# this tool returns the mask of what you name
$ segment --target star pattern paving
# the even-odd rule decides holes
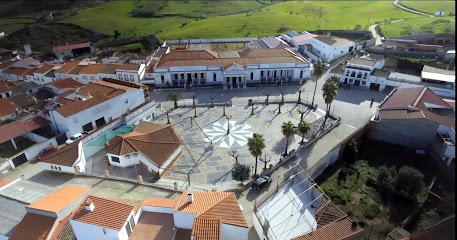
[[[202,131],[204,132],[203,137],[206,142],[212,142],[214,147],[229,148],[239,148],[247,144],[248,139],[253,136],[253,128],[246,124],[234,121],[226,121],[224,122],[216,122],[212,124],[209,128],[206,128]],[[230,130],[228,135],[227,132],[228,124],[230,124]]]

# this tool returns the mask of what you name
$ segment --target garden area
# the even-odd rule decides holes
[[[367,140],[358,145],[354,142],[350,143],[343,153],[341,160],[330,166],[315,180],[333,202],[352,219],[357,221],[364,229],[364,239],[385,239],[386,235],[395,228],[400,226],[416,209],[426,198],[427,186],[429,186],[437,170],[432,159],[427,155],[416,154],[414,150],[381,142]]]

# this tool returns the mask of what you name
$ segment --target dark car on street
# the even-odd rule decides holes
[[[253,182],[252,187],[252,189],[259,192],[262,189],[266,186],[271,183],[272,180],[271,179],[269,176],[263,176],[258,178]]]
[[[44,158],[48,156],[54,152],[56,152],[58,150],[57,147],[56,147],[52,145],[49,146],[40,151],[38,155],[37,156],[38,160],[42,160]]]

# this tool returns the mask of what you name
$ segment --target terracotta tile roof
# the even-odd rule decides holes
[[[43,240],[47,239],[48,235],[49,235],[56,220],[56,218],[32,213],[27,213],[22,220],[15,229],[11,236],[8,240]]]
[[[381,104],[379,111],[381,121],[384,119],[394,119],[398,120],[403,119],[426,119],[448,126],[455,128],[455,113],[451,105],[450,105],[427,87],[420,87],[418,88],[414,88],[398,89]]]
[[[229,192],[193,192],[193,202],[191,203],[188,202],[188,193],[186,190],[181,196],[178,203],[175,208],[174,211],[178,212],[195,213],[197,218],[218,218],[223,223],[244,227],[248,227],[234,194],[235,193]]]
[[[10,74],[19,76],[23,76],[23,77],[27,74],[34,71],[37,68],[31,67],[11,67],[4,71],[6,74]]]
[[[74,232],[69,221],[71,214],[70,214],[59,222],[52,234],[49,240],[73,240],[74,238]]]
[[[1,98],[0,101],[0,117],[2,117],[16,112],[16,109],[21,110],[21,107],[16,104],[7,98]]]
[[[12,182],[12,181],[5,179],[1,180],[0,181],[0,188],[1,188]]]
[[[66,118],[71,116],[82,111],[90,108],[97,105],[110,99],[109,97],[103,96],[98,94],[92,98],[85,101],[77,101],[73,103],[65,105],[61,107],[56,109],[56,111]]]
[[[134,208],[133,206],[102,198],[89,195],[83,202],[75,211],[71,216],[71,220],[77,221],[93,225],[99,226],[116,230],[121,230],[123,224],[127,221],[130,214]],[[91,212],[86,210],[84,205],[88,201],[94,203],[94,210]]]
[[[126,63],[119,65],[116,66],[116,69],[125,70],[133,70],[138,71],[140,67],[140,64]]]
[[[84,43],[80,43],[68,45],[64,45],[55,47],[56,50],[59,51],[71,50],[73,49],[86,48],[91,46],[91,44],[90,42],[86,42]]]
[[[17,62],[15,61],[6,61],[8,62],[4,62],[0,64],[0,70],[6,69],[7,68],[11,66]]]
[[[59,150],[48,156],[42,159],[41,162],[57,165],[71,167],[73,166],[78,157],[78,140],[74,143],[63,147],[59,149]]]
[[[343,212],[330,201],[329,200],[325,200],[321,202],[321,203],[317,208],[315,215],[315,218],[317,222],[317,227],[319,228],[346,217],[346,214]]]
[[[120,156],[131,153],[140,152],[145,156],[153,163],[160,167],[180,146],[181,142],[171,126],[144,121],[140,121],[136,128],[130,133],[119,135],[110,140],[105,147],[106,152],[109,153]]]
[[[28,132],[30,132],[39,128],[50,124],[50,122],[38,116],[26,122],[21,121],[17,121],[7,124],[0,126],[0,132],[3,134],[0,134],[0,143],[2,143],[11,139],[22,135]]]
[[[106,198],[106,199],[117,202],[133,206],[134,208],[133,210],[135,214],[138,212],[142,205],[143,201],[143,200],[138,199],[134,199],[118,198]]]
[[[49,71],[55,67],[54,65],[52,65],[46,64],[38,68],[33,71],[34,73],[43,74],[47,73]]]
[[[66,78],[64,79],[58,80],[51,83],[49,84],[59,89],[76,89],[76,88],[84,86],[85,85],[80,82],[71,78]]]
[[[185,66],[201,66],[205,65],[218,66],[226,66],[232,64],[237,64],[241,66],[244,66],[252,64],[269,63],[278,63],[282,62],[289,63],[307,63],[307,60],[286,49],[251,49],[239,53],[239,57],[223,58],[201,58],[191,57],[196,55],[185,55],[186,51],[176,51],[162,56],[156,67]],[[203,53],[207,51],[199,51]],[[168,56],[172,54],[172,58]],[[178,55],[183,54],[183,57]]]
[[[152,73],[155,67],[155,64],[159,61],[155,60],[153,60],[153,61],[151,61],[150,65],[147,66],[145,70],[145,73]],[[154,61],[155,61],[156,62],[152,62]]]
[[[330,46],[331,46],[338,42],[330,37],[322,35],[319,35],[313,38],[316,39]]]
[[[99,104],[124,93],[129,90],[135,90],[136,88],[101,80],[92,82],[82,87],[78,90],[78,94],[84,97],[89,98],[89,94],[93,97],[89,99],[84,101],[76,101],[73,103],[68,104],[56,109],[56,111],[65,117],[68,117]],[[142,86],[134,84],[132,86],[140,87]]]
[[[412,240],[426,240],[451,239],[455,239],[455,214],[452,215],[442,220],[438,223],[426,229],[419,233],[415,234],[414,234],[409,238]]]
[[[199,50],[189,51],[185,50],[187,51],[176,51],[165,54],[159,59],[162,60],[182,60],[201,59],[213,59],[218,58],[218,54],[214,52],[206,50]]]
[[[91,64],[86,66],[79,71],[79,74],[96,74],[100,72],[104,68],[104,64]]]
[[[59,97],[61,96],[57,97],[54,101],[54,102],[64,104],[62,105],[70,104],[76,102],[75,100],[70,99],[63,97]]]
[[[7,82],[5,81],[0,81],[0,93],[8,92],[9,90],[9,86]]]
[[[75,75],[80,74],[78,73],[88,65],[78,65],[76,66],[69,71],[68,72],[67,74],[73,74]]]
[[[91,189],[81,187],[73,186],[68,185],[58,190],[35,202],[26,207],[28,208],[35,209],[50,212],[58,213],[76,201],[87,193]]]
[[[67,73],[75,67],[81,62],[77,61],[73,61],[71,62],[66,62],[65,64],[55,71],[55,73]]]
[[[337,38],[339,39],[335,39],[337,43],[336,42],[336,46],[337,48],[349,45],[354,44],[352,41],[345,39]]]
[[[291,38],[292,40],[296,42],[300,42],[311,39],[317,36],[318,36],[318,35],[307,33],[309,34],[304,34],[297,36]]]
[[[168,208],[172,208],[174,209],[178,203],[179,200],[177,199],[162,198],[152,197],[148,197],[143,201],[142,205],[146,206],[161,207]]]
[[[340,220],[327,225],[316,230],[298,237],[291,239],[294,240],[340,240],[347,239],[357,234],[360,234],[363,230],[361,227],[352,225],[353,221],[346,217]]]
[[[220,219],[214,218],[196,218],[193,225],[192,230],[192,235],[194,240],[216,240],[221,239],[221,223]]]

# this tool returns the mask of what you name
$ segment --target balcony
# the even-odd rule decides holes
[[[446,158],[446,157],[450,158],[454,158],[455,156],[455,145],[448,133],[443,133],[437,132],[435,136],[434,147],[441,158]]]

